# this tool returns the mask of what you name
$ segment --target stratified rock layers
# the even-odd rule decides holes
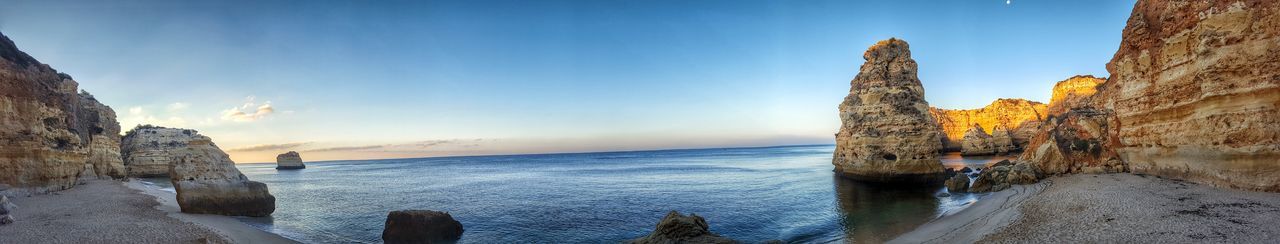
[[[961,151],[963,146],[965,133],[976,125],[986,131],[993,131],[998,126],[1009,129],[1012,142],[1015,148],[1010,150],[1016,150],[1023,147],[1034,133],[1039,123],[1046,115],[1047,106],[1042,103],[1021,99],[998,99],[990,104],[980,109],[956,110],[948,109],[930,108],[930,113],[936,120],[943,133],[944,147],[947,151]]]
[[[1280,191],[1280,1],[1268,0],[1224,1],[1189,1],[1139,0],[1123,32],[1121,46],[1107,67],[1112,77],[1099,91],[1118,118],[1120,145],[1116,150],[1133,172],[1251,190]]]
[[[1048,115],[1059,115],[1067,112],[1071,108],[1084,106],[1088,102],[1087,99],[1097,92],[1097,87],[1107,81],[1104,79],[1086,75],[1076,76],[1057,82],[1052,90],[1051,97],[1048,107]]]
[[[142,125],[131,130],[123,137],[121,154],[130,177],[168,177],[170,164],[179,160],[182,155],[180,149],[188,147],[189,142],[193,140],[202,140],[207,138],[198,135],[197,131],[188,129],[166,128],[147,125]]]
[[[80,173],[85,170],[85,164],[93,164],[99,174],[117,177],[123,176],[123,167],[118,159],[119,149],[117,145],[119,127],[112,110],[86,93],[77,93],[78,83],[65,74],[60,73],[19,50],[10,39],[0,34],[0,189],[36,192],[62,190],[74,186]]]
[[[275,209],[275,198],[269,194],[266,184],[249,180],[234,166],[234,162],[207,137],[192,133],[192,139],[187,142],[186,146],[173,151],[173,158],[178,159],[169,165],[170,179],[176,190],[176,198],[182,212],[191,213],[229,215],[234,216],[269,216]],[[161,128],[176,131],[191,131],[187,130]]]
[[[865,63],[861,66],[859,74],[852,80],[850,93],[839,107],[842,125],[836,136],[837,145],[833,160],[836,170],[847,177],[860,180],[883,181],[916,180],[941,181],[943,170],[938,155],[942,147],[938,125],[930,115],[928,103],[924,99],[924,90],[917,76],[917,63],[911,58],[908,44],[904,40],[890,39],[875,44],[864,53]]]
[[[1003,126],[997,125],[991,134],[986,133],[981,127],[976,125],[965,132],[962,142],[961,154],[966,156],[975,155],[982,155],[1005,154],[1015,148],[1012,141],[1011,133]]]

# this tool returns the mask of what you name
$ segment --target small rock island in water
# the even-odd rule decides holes
[[[278,155],[276,159],[277,161],[277,165],[276,169],[280,170],[303,169],[306,167],[298,153],[294,151],[289,151],[289,152]]]

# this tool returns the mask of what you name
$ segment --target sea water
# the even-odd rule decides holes
[[[834,145],[703,149],[622,152],[307,162],[307,169],[276,171],[273,164],[242,164],[238,166],[250,179],[266,183],[276,199],[277,210],[269,218],[241,218],[244,223],[306,243],[378,243],[388,210],[423,209],[450,212],[466,229],[460,243],[615,243],[647,235],[669,210],[706,217],[712,231],[727,237],[752,242],[776,239],[804,243],[849,242],[883,242],[940,216],[973,203],[980,197],[974,194],[947,194],[942,186],[924,187],[870,184],[839,178],[833,171],[831,160]],[[942,158],[949,168],[974,167],[995,163],[999,157],[974,158],[948,154]]]

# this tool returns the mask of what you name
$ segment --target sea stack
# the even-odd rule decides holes
[[[277,155],[277,165],[276,170],[304,169],[305,165],[300,157],[299,153],[295,151],[289,151],[289,152]]]
[[[19,50],[9,38],[0,33],[0,191],[11,192],[44,192],[62,190],[75,186],[86,164],[92,164],[98,174],[114,177],[124,177],[124,167],[119,158],[119,127],[113,110],[99,102],[91,95],[78,89],[78,83],[68,75],[57,71]]]
[[[1280,0],[1204,1],[1139,0],[1136,4],[1123,32],[1120,48],[1106,67],[1112,77],[1099,88],[1118,118],[1119,146],[1116,150],[1133,172],[1241,189],[1280,192],[1280,121]]]
[[[871,181],[917,181],[942,182],[944,170],[937,155],[942,148],[939,126],[929,112],[929,104],[925,101],[923,87],[917,76],[917,65],[910,55],[908,43],[898,39],[888,39],[871,46],[864,54],[865,63],[861,66],[859,74],[852,80],[850,93],[839,106],[841,127],[836,136],[836,150],[833,157],[833,163],[837,172],[851,179]]]
[[[461,238],[464,231],[462,224],[453,218],[449,213],[429,210],[403,210],[390,212],[387,216],[382,237],[384,243],[392,244],[443,243],[451,243]]]

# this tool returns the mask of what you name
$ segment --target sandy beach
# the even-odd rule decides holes
[[[1280,238],[1280,194],[1234,190],[1134,174],[1107,174],[1103,175],[1074,175],[1049,178],[1037,184],[1017,187],[990,195],[959,213],[939,218],[895,239],[892,243],[957,243],[980,242],[1011,243],[1050,243],[1054,242],[1089,243],[1107,242],[1132,243],[1193,243],[1216,242],[1251,243],[1270,242]]]
[[[228,216],[184,214],[179,212],[172,193],[147,188],[137,180],[126,182],[97,180],[71,189],[54,193],[10,198],[19,208],[13,213],[17,222],[0,227],[0,235],[5,243],[296,243],[280,236],[256,229]]]

